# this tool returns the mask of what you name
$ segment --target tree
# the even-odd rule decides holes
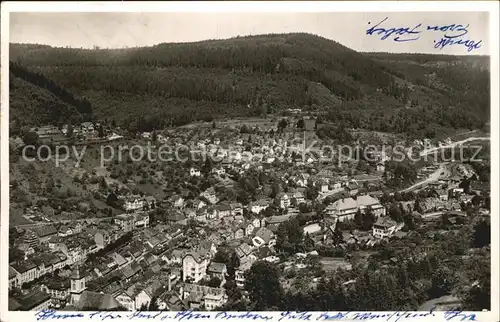
[[[293,253],[304,247],[303,246],[303,231],[300,225],[298,218],[294,218],[280,224],[277,231],[277,235],[276,248],[286,253]]]
[[[277,197],[277,195],[281,192],[281,188],[278,182],[277,183],[276,181],[272,183],[271,188],[271,193],[270,197],[273,198]]]
[[[414,204],[414,210],[420,213],[421,215],[423,212],[421,205],[421,201],[419,197],[417,197]]]
[[[26,145],[32,145],[36,146],[38,143],[39,137],[37,133],[35,132],[27,132],[23,137],[23,141],[25,144]]]
[[[304,121],[301,117],[297,123],[297,128],[303,129],[304,127]]]
[[[215,119],[212,123],[212,129],[216,129],[216,124]]]
[[[288,124],[286,119],[281,119],[278,123],[278,130],[281,131],[285,128],[286,128]]]
[[[107,204],[112,207],[115,207],[118,201],[118,199],[115,193],[113,193],[113,192],[109,194],[106,200],[106,204]]]
[[[98,130],[98,135],[100,138],[105,137],[105,133],[104,128],[102,125],[99,125]]]
[[[247,125],[245,124],[243,124],[240,129],[240,133],[249,133],[251,132]]]
[[[471,183],[469,179],[464,179],[460,182],[459,187],[460,189],[461,187],[464,191],[464,193],[470,194],[470,187]]]
[[[219,249],[215,254],[213,258],[213,262],[222,263],[228,263],[230,258],[227,248],[219,248]]]
[[[74,129],[71,121],[68,122],[67,131],[67,137],[72,138],[74,133]]]
[[[151,140],[152,142],[156,142],[157,140],[157,134],[156,130],[153,130],[152,134],[151,135],[152,139]]]
[[[481,248],[490,244],[491,242],[491,238],[490,223],[485,220],[483,220],[474,227],[472,246],[476,248]]]
[[[239,301],[242,297],[242,295],[241,291],[237,286],[235,281],[233,280],[227,280],[225,284],[224,285],[228,299],[229,302],[235,302]]]
[[[265,311],[270,309],[279,305],[282,299],[283,291],[279,280],[280,276],[280,271],[274,264],[266,261],[256,261],[246,274],[245,289],[249,294],[249,296],[254,306],[253,310]]]
[[[153,296],[149,305],[148,310],[149,311],[159,311],[159,308],[157,304],[157,297],[155,296]]]
[[[333,244],[335,245],[339,245],[343,243],[344,243],[343,235],[342,232],[338,226],[339,225],[337,225],[334,230],[332,238],[333,240]]]
[[[390,206],[389,211],[389,216],[394,220],[397,222],[402,222],[403,220],[403,215],[401,209],[398,204],[394,203]]]
[[[216,288],[220,287],[221,283],[222,282],[220,278],[216,276],[214,276],[208,281],[206,285],[210,287]]]
[[[203,166],[202,170],[205,174],[209,174],[212,171],[213,167],[213,162],[211,157],[209,156],[207,156],[205,162],[204,166]]]
[[[230,257],[227,263],[227,272],[229,276],[229,277],[233,278],[235,275],[235,273],[238,268],[240,264],[240,262],[239,258],[236,253],[237,252],[233,252]]]

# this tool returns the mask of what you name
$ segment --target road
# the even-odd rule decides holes
[[[447,166],[448,163],[442,163],[438,169],[434,172],[430,174],[427,178],[419,182],[418,182],[411,186],[405,189],[401,190],[401,192],[407,192],[413,190],[418,187],[423,185],[428,184],[431,182],[439,180],[439,179],[444,178],[450,175],[450,173],[446,166]],[[444,175],[441,174],[444,172]]]
[[[424,156],[438,150],[450,148],[454,147],[458,145],[461,145],[465,143],[473,141],[477,141],[490,140],[490,138],[488,137],[472,137],[460,141],[454,142],[450,144],[442,146],[430,148],[431,149],[426,149],[420,152],[420,156]]]
[[[97,222],[114,218],[115,217],[97,217],[99,218],[93,217],[95,218],[89,218],[73,220],[63,220],[57,221],[43,222],[27,224],[14,225],[10,225],[11,227],[22,228],[31,228],[50,225],[74,223],[88,221]]]

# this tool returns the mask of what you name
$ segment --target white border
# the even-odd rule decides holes
[[[498,301],[499,269],[498,262],[499,236],[494,229],[498,228],[499,200],[500,193],[498,184],[499,174],[499,123],[499,98],[498,94],[499,22],[498,3],[494,1],[472,1],[468,2],[438,1],[410,1],[406,2],[372,1],[355,2],[343,1],[341,2],[168,2],[43,2],[2,2],[1,7],[1,101],[0,128],[1,147],[0,151],[1,169],[1,217],[0,252],[2,259],[8,257],[8,212],[9,208],[8,131],[9,113],[8,109],[9,77],[8,69],[9,37],[9,12],[152,12],[311,12],[376,12],[385,11],[389,12],[418,11],[489,11],[490,17],[491,97],[491,137],[492,213],[491,219],[492,227],[492,261],[491,265],[492,279],[492,295],[491,312],[477,312],[476,321],[499,321]],[[32,312],[8,312],[8,283],[3,282],[8,280],[8,260],[0,260],[0,321],[37,321]],[[432,321],[441,320],[440,315],[417,319],[421,321]],[[388,321],[388,319],[374,319],[378,321]],[[279,312],[272,313],[279,318]],[[315,320],[316,315],[310,320]]]

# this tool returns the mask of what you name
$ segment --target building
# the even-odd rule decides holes
[[[131,214],[122,214],[115,217],[114,218],[115,223],[119,225],[120,227],[124,232],[128,232],[134,230],[135,226],[135,220],[133,215]]]
[[[209,254],[205,252],[196,251],[190,252],[184,255],[182,262],[183,268],[183,281],[187,281],[189,278],[192,282],[197,283],[205,277],[207,268],[210,258]]]
[[[31,247],[36,247],[40,242],[38,237],[34,231],[30,230],[29,230],[24,234],[23,239],[24,243],[25,243]]]
[[[305,200],[304,196],[302,192],[296,192],[292,194],[292,199],[295,199],[296,203],[296,205],[298,205],[305,202]]]
[[[287,209],[290,205],[291,203],[291,199],[288,194],[284,193],[280,193],[277,197],[279,207],[283,209]]]
[[[243,212],[243,208],[241,204],[242,203],[231,203],[230,206],[231,210],[231,214],[234,215],[241,215]]]
[[[25,261],[23,262],[10,264],[13,271],[9,271],[9,276],[16,274],[13,284],[19,287],[26,283],[30,282],[37,278],[38,276],[37,270],[37,266],[33,262],[29,261]]]
[[[373,236],[380,239],[391,236],[402,228],[403,225],[397,223],[393,220],[389,218],[385,217],[381,218],[380,217],[374,225],[373,224],[372,232]]]
[[[350,198],[342,198],[327,206],[326,210],[326,214],[330,216],[336,217],[338,221],[353,220],[358,210],[358,207],[354,199]]]
[[[153,283],[140,292],[139,292],[135,298],[135,305],[136,309],[141,309],[141,307],[145,307],[147,308],[150,306],[151,302],[155,296],[156,295],[158,295],[164,291],[164,285],[157,281],[154,281]]]
[[[102,249],[103,248],[110,244],[110,243],[114,241],[113,235],[108,232],[104,230],[99,230],[94,236],[94,240],[97,246]]]
[[[63,279],[61,280],[50,280],[45,284],[41,285],[41,290],[46,293],[50,295],[52,302],[56,307],[65,305],[67,301],[70,296],[70,284],[71,284],[69,279]]]
[[[255,247],[268,246],[274,246],[276,242],[276,240],[273,232],[265,227],[262,227],[257,230],[255,237],[252,240],[253,243]]]
[[[237,240],[245,237],[245,230],[244,228],[235,226],[235,227],[232,228],[233,239]]]
[[[58,231],[57,230],[54,226],[50,225],[45,225],[47,226],[41,226],[33,229],[38,238],[41,244],[42,243],[48,243],[48,242],[53,236],[57,236],[58,235]]]
[[[137,214],[134,214],[134,228],[145,228],[149,227],[150,222],[150,218],[148,213],[141,213]]]
[[[15,301],[19,304],[17,310],[26,311],[40,311],[49,309],[51,307],[52,303],[50,295],[42,291],[35,291],[29,293],[21,298]]]
[[[251,267],[257,258],[255,256],[255,260],[251,260],[247,261],[242,264],[240,264],[238,268],[235,272],[235,281],[237,286],[240,287],[244,287],[245,283],[245,274]]]
[[[377,217],[386,215],[386,210],[380,203],[378,200],[368,195],[361,195],[355,200],[352,198],[342,198],[327,206],[326,210],[326,214],[334,217],[339,221],[353,220],[357,212],[365,213],[370,211]]]
[[[215,210],[217,211],[217,217],[220,218],[226,217],[231,215],[231,209],[229,205],[227,204],[220,204],[215,206]]]
[[[10,290],[14,288],[19,287],[17,279],[17,274],[19,273],[15,271],[12,267],[13,266],[9,266],[9,290]]]
[[[364,213],[370,209],[370,210],[376,217],[383,216],[386,214],[386,209],[382,206],[378,200],[368,195],[361,195],[356,198],[356,203],[358,207],[359,210]]]
[[[107,294],[98,292],[88,291],[83,291],[77,303],[73,304],[71,308],[67,308],[73,311],[113,311],[124,311],[125,309],[111,294]]]
[[[114,297],[117,302],[128,311],[135,311],[136,309],[135,303],[135,299],[127,292],[126,291],[122,291],[117,294]]]
[[[80,271],[79,266],[77,266],[70,276],[71,281],[70,298],[70,304],[73,305],[77,304],[79,302],[83,292],[84,292],[86,288],[85,281],[85,277]]]
[[[260,199],[258,200],[250,203],[249,208],[250,211],[256,214],[258,214],[262,211],[266,209],[269,205],[270,201],[267,199]]]
[[[146,200],[137,196],[131,196],[124,201],[123,205],[123,209],[127,212],[133,212],[139,210],[143,210],[146,204]]]
[[[184,302],[187,303],[190,309],[200,309],[213,310],[223,305],[227,302],[227,296],[225,290],[222,288],[215,288],[207,286],[203,286],[194,284],[189,284],[185,283],[181,288],[181,297]]]
[[[207,270],[207,274],[211,277],[216,277],[220,279],[222,283],[223,282],[225,281],[227,270],[226,264],[223,263],[211,262]]]
[[[191,169],[190,167],[190,176],[193,177],[193,176],[197,177],[201,176],[201,171],[198,169],[196,169],[192,167]]]
[[[314,132],[316,127],[316,120],[314,119],[306,119],[308,118],[304,119],[304,127],[305,131],[310,132]]]
[[[218,200],[215,190],[213,187],[211,187],[207,189],[202,193],[201,192],[201,196],[208,200],[211,204],[216,204]]]

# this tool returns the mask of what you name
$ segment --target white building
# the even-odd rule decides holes
[[[190,176],[195,177],[193,176],[197,177],[201,176],[201,171],[198,169],[196,169],[192,167],[190,169]]]
[[[373,225],[372,232],[373,236],[380,239],[391,236],[398,231],[403,227],[403,224],[399,224],[389,218],[385,217],[383,218],[379,218],[375,224]]]
[[[183,281],[190,279],[193,283],[197,283],[205,277],[208,265],[210,261],[210,257],[208,253],[200,252],[190,252],[186,254],[183,258],[182,262],[183,268]]]

